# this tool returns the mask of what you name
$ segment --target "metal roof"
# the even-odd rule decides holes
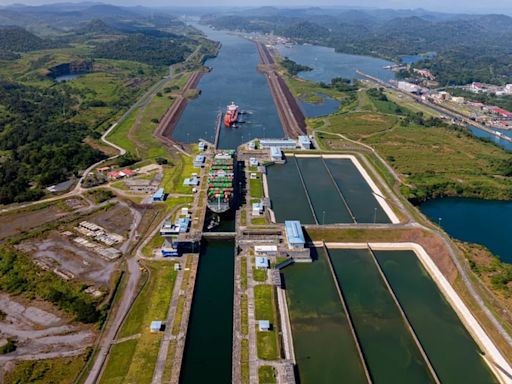
[[[304,244],[305,240],[300,222],[301,221],[292,220],[290,221],[285,221],[285,227],[288,243],[293,244]]]
[[[256,267],[259,268],[268,268],[269,264],[269,259],[266,257],[256,257]]]
[[[163,197],[165,193],[164,194],[164,190],[163,188],[159,188],[155,193],[153,196],[153,198],[161,198]]]

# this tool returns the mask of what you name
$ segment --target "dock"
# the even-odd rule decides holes
[[[217,149],[218,147],[218,145],[220,134],[222,122],[222,113],[220,110],[217,115],[216,127],[215,129],[214,148]]]
[[[276,71],[275,66],[275,61],[268,49],[261,42],[255,42],[260,57],[261,63],[259,69],[266,75],[269,86],[284,132],[288,137],[296,139],[298,136],[306,134],[306,125],[304,115],[295,98],[288,88],[285,82]]]

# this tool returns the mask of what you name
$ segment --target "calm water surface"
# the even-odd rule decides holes
[[[254,43],[239,37],[198,24],[192,24],[197,28],[203,31],[209,39],[221,42],[222,47],[217,57],[207,61],[205,65],[212,68],[211,72],[204,75],[198,86],[202,94],[196,99],[189,102],[173,134],[174,138],[182,142],[195,142],[201,137],[213,142],[218,110],[224,112],[226,108],[232,101],[239,105],[241,110],[249,112],[241,118],[247,122],[238,128],[228,128],[222,127],[219,143],[220,148],[235,148],[241,143],[257,137],[283,137],[284,135],[266,79],[262,74],[257,72],[257,66],[260,62],[258,54]]]
[[[366,73],[386,81],[394,79],[395,73],[383,67],[396,64],[386,60],[373,57],[367,56],[338,53],[332,48],[310,45],[293,45],[291,46],[278,46],[279,53],[284,57],[288,57],[297,63],[311,67],[314,70],[306,72],[302,72],[298,75],[304,79],[318,82],[322,81],[328,83],[335,77],[341,77],[349,79],[359,79],[362,77],[356,73],[358,69]]]
[[[230,383],[232,376],[231,366],[232,360],[233,292],[234,260],[234,242],[230,240],[207,241],[203,240],[196,283],[190,317],[180,378],[180,383],[184,384],[193,383]]]
[[[481,244],[488,248],[503,261],[512,263],[512,224],[511,220],[512,216],[512,202],[480,200],[476,199],[450,198],[446,198],[428,201],[420,206],[421,211],[429,217],[434,223],[441,223],[442,227],[452,236],[460,240]]]
[[[328,115],[337,111],[341,107],[341,102],[326,95],[320,94],[317,95],[323,98],[323,102],[319,103],[309,103],[303,100],[298,100],[305,116],[311,118],[323,116]]]

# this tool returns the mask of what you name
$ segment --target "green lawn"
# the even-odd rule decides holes
[[[257,174],[257,178],[255,179],[250,179],[250,194],[251,198],[263,198],[264,196],[263,184],[261,174]]]
[[[240,362],[241,374],[241,382],[244,384],[249,384],[250,380],[249,381],[250,376],[249,367],[249,353],[248,340],[246,339],[242,339],[241,342]]]
[[[256,320],[269,320],[271,324],[271,331],[261,331],[257,330],[257,349],[258,357],[265,360],[275,360],[280,358],[278,335],[278,326],[274,291],[274,287],[269,285],[259,285],[254,287],[255,303],[255,314]]]
[[[73,357],[28,361],[20,361],[15,363],[14,369],[8,371],[4,374],[3,383],[18,384],[32,383],[37,384],[55,383],[64,384],[70,384],[74,383],[80,371],[84,365],[86,360],[86,355],[82,355]]]
[[[148,328],[152,320],[165,320],[176,279],[176,273],[174,269],[174,263],[166,262],[152,262],[147,264],[151,271],[151,277],[131,309],[128,316],[119,333],[118,338],[141,334],[138,338],[116,344],[112,349],[112,353],[106,364],[105,370],[99,383],[109,384],[120,383],[150,383],[152,378],[160,343],[162,338],[162,333],[151,333]]]
[[[356,140],[375,133],[387,131],[397,123],[398,119],[392,116],[370,112],[359,112],[357,113],[350,113],[338,115],[333,115],[328,118],[329,125],[322,130],[324,131],[343,134],[352,139]]]
[[[267,279],[267,270],[265,269],[258,269],[254,267],[253,268],[253,279],[256,281],[261,282],[265,282]]]
[[[275,369],[271,366],[260,366],[258,372],[259,380],[259,384],[275,384],[276,382],[276,376]]]

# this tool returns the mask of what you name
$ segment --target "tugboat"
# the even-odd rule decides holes
[[[231,104],[227,106],[227,110],[224,119],[224,126],[228,128],[236,124],[238,118],[239,112],[239,108],[233,101]]]

